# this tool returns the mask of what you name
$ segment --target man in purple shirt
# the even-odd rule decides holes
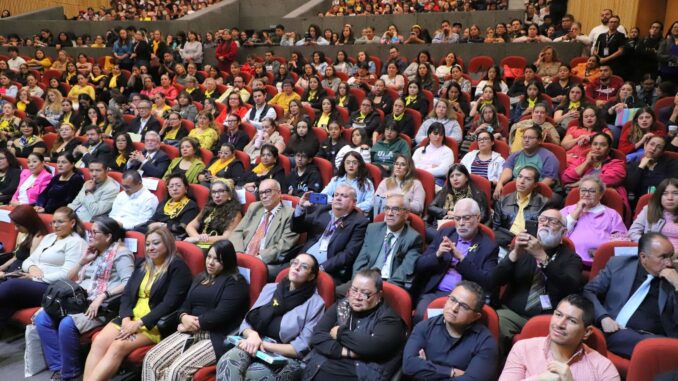
[[[478,203],[474,199],[467,198],[459,200],[455,205],[453,220],[456,226],[443,228],[439,230],[433,241],[418,260],[415,266],[415,278],[417,279],[414,293],[420,295],[414,318],[415,322],[421,321],[429,303],[439,297],[448,295],[462,279],[474,281],[479,284],[490,293],[492,289],[490,280],[492,271],[497,264],[498,258],[498,247],[495,240],[479,229],[481,215]]]

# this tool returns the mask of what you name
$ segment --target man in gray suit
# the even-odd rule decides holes
[[[607,337],[608,350],[621,356],[630,357],[636,344],[643,339],[659,336],[678,338],[678,272],[674,267],[673,261],[677,259],[672,243],[662,233],[647,233],[640,239],[638,256],[624,256],[612,257],[604,268],[584,289],[584,296],[594,304],[596,319],[600,324]]]
[[[261,201],[252,203],[249,207],[245,215],[229,237],[236,251],[255,256],[259,258],[268,265],[280,262],[282,256],[292,248],[297,241],[298,234],[291,230],[291,224],[293,213],[293,209],[282,204],[281,199],[281,187],[277,180],[267,179],[262,181],[259,187],[259,196]]]
[[[385,214],[384,221],[371,223],[367,226],[366,237],[353,267],[354,274],[363,269],[377,269],[381,271],[382,279],[406,289],[410,288],[414,277],[415,263],[421,253],[423,242],[421,235],[407,223],[409,210],[406,204],[405,198],[401,195],[392,195],[386,199],[386,204],[383,209]]]

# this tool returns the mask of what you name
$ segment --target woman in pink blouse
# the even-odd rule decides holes
[[[28,165],[28,169],[23,169],[20,175],[20,181],[17,189],[11,200],[11,205],[15,206],[29,204],[34,204],[40,194],[47,187],[53,175],[45,169],[44,162],[44,156],[39,153],[31,153],[28,157],[27,161]]]

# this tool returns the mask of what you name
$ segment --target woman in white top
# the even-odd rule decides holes
[[[179,49],[179,53],[185,64],[194,63],[199,67],[202,65],[203,59],[203,48],[202,43],[198,39],[196,32],[192,31],[188,31],[187,40],[183,47]]]
[[[51,283],[68,278],[69,271],[75,266],[88,245],[81,235],[83,234],[82,226],[73,210],[65,206],[56,210],[53,216],[52,226],[55,232],[45,236],[37,247],[23,263],[21,271],[6,274],[7,281],[0,283],[0,331],[2,331],[13,314],[20,309],[40,306],[44,292]]]
[[[392,195],[403,195],[412,213],[421,214],[424,210],[424,206],[426,194],[422,184],[420,180],[416,178],[416,169],[414,163],[409,155],[401,154],[396,154],[393,167],[392,175],[381,181],[376,191],[374,199],[374,215],[381,213],[386,203],[386,199]]]
[[[492,150],[494,144],[495,138],[493,134],[485,129],[476,134],[476,140],[478,144],[478,149],[469,152],[461,159],[461,164],[465,166],[471,174],[482,176],[494,184],[499,180],[505,160],[498,152]]]
[[[349,143],[341,148],[337,154],[335,160],[335,167],[339,169],[343,160],[345,155],[350,152],[356,152],[361,155],[365,163],[371,163],[371,158],[370,147],[368,143],[369,141],[367,134],[364,128],[354,128],[351,133],[351,137]]]
[[[455,159],[453,151],[445,144],[445,128],[442,123],[435,122],[430,125],[427,130],[427,136],[429,140],[427,145],[419,147],[414,151],[413,158],[416,168],[424,170],[432,174],[436,179],[436,183],[440,185],[444,184],[449,168],[453,164]]]
[[[495,66],[490,67],[482,81],[480,81],[476,87],[474,98],[477,99],[483,94],[483,90],[485,86],[489,86],[493,88],[497,92],[507,93],[509,89],[506,83],[501,79],[500,70],[498,66],[494,65]]]
[[[415,138],[416,143],[420,143],[427,136],[428,128],[432,124],[436,122],[441,123],[445,129],[445,135],[450,137],[460,143],[463,137],[463,132],[456,118],[456,113],[449,105],[448,99],[439,99],[435,104],[434,108],[423,123],[416,135]]]
[[[397,65],[393,62],[388,63],[386,73],[380,77],[385,83],[386,87],[397,91],[399,95],[402,95],[402,92],[405,85],[405,79],[403,75],[399,74]]]

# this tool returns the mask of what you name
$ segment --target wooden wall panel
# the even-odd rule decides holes
[[[77,15],[80,10],[84,10],[88,7],[92,7],[96,10],[102,7],[109,7],[111,3],[107,0],[29,0],[4,0],[0,2],[0,9],[9,9],[12,15],[16,15],[27,12],[55,6],[63,6],[66,16],[70,18]]]
[[[665,33],[667,32],[671,25],[674,21],[678,21],[678,0],[667,0],[664,22],[665,27],[664,32]]]
[[[612,9],[614,13],[619,15],[621,19],[621,24],[628,30],[636,24],[637,17],[640,4],[640,0],[569,0],[568,5],[568,12],[574,15],[577,20],[582,23],[582,32],[588,34],[592,28],[600,24],[600,10],[607,8]],[[646,4],[652,1],[645,1]],[[643,7],[647,6],[644,3]]]

